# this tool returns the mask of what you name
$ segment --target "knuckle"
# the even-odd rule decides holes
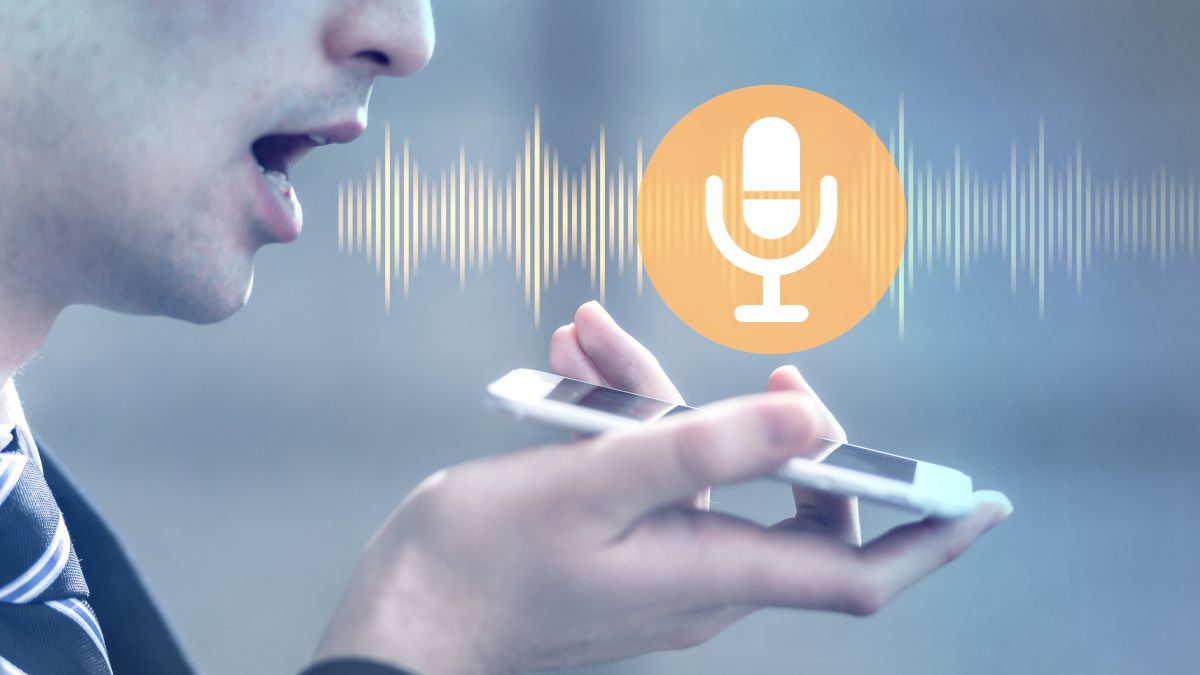
[[[620,350],[615,356],[613,363],[613,369],[626,383],[631,388],[638,393],[653,396],[661,394],[654,385],[654,375],[662,370],[653,353],[639,343],[633,342],[627,348]]]
[[[877,583],[865,580],[861,580],[850,589],[846,597],[846,612],[852,615],[862,617],[874,615],[883,607],[887,599],[886,595]]]
[[[855,568],[856,572],[849,576],[840,593],[839,610],[850,615],[864,617],[876,614],[886,603],[890,596],[888,590],[877,575],[872,573],[870,568],[860,564]]]
[[[628,432],[623,430],[616,431],[582,439],[574,442],[570,447],[561,448],[566,451],[574,453],[587,464],[596,467],[601,467],[612,457],[618,453],[624,443],[628,442]],[[594,472],[584,471],[585,477],[590,475]]]
[[[469,521],[512,510],[522,504],[520,497],[533,490],[516,491],[512,490],[513,481],[502,479],[509,470],[506,465],[511,458],[486,458],[460,464],[437,472],[427,478],[415,489],[410,497],[427,516],[437,520]]]
[[[718,442],[718,432],[710,423],[688,425],[678,431],[672,451],[677,468],[684,476],[700,484],[708,484],[715,472],[711,448]]]
[[[457,480],[454,469],[443,469],[427,477],[411,490],[387,521],[386,530],[403,532],[437,530],[457,519],[455,500],[452,494],[455,489],[454,484]]]
[[[773,395],[760,406],[758,413],[762,422],[766,426],[770,438],[780,441],[796,441],[803,440],[811,436],[817,419],[815,406],[811,396],[797,392],[787,392]]]
[[[715,443],[717,438],[717,426],[713,421],[696,417],[687,424],[679,428],[675,438],[679,447],[688,448],[706,447]]]
[[[446,493],[453,490],[452,483],[456,480],[454,472],[448,469],[442,469],[425,478],[413,489],[408,498],[408,502],[410,507],[424,511],[436,510],[439,504],[446,501]]]

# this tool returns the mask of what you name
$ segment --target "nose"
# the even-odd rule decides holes
[[[434,32],[431,8],[428,0],[343,0],[327,22],[324,33],[325,48],[330,57],[340,63],[345,63],[368,69],[372,75],[400,77],[414,73],[426,65],[431,57],[434,45]]]

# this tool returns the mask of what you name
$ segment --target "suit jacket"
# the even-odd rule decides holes
[[[100,622],[114,675],[192,675],[196,672],[122,544],[49,451],[39,437],[35,442],[39,447],[46,481],[54,495],[72,538],[72,542],[90,590],[90,602]],[[317,664],[305,670],[303,675],[411,675],[392,667],[364,659],[335,659]]]

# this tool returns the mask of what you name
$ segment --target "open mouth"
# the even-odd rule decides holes
[[[252,144],[251,151],[268,183],[282,195],[287,195],[292,190],[288,175],[290,168],[312,149],[329,143],[329,138],[316,134],[273,134],[261,137]]]
[[[249,150],[259,170],[261,178],[257,185],[257,192],[261,199],[265,215],[265,221],[274,241],[285,242],[291,241],[298,237],[302,226],[302,208],[289,179],[290,170],[312,149],[332,143],[348,143],[360,135],[365,127],[365,118],[357,116],[304,131],[278,131],[262,135],[251,143]]]
[[[273,206],[268,207],[268,221],[275,240],[284,242],[294,240],[299,234],[302,224],[302,208],[289,179],[289,171],[303,156],[313,149],[329,142],[329,137],[314,133],[297,134],[271,134],[263,136],[252,143],[250,150],[261,172],[262,182],[260,189],[265,190],[267,199]]]

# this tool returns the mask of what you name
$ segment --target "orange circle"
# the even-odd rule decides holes
[[[867,315],[888,288],[900,263],[906,232],[906,205],[900,177],[888,150],[871,128],[851,110],[822,94],[791,86],[765,85],[734,90],[710,99],[691,111],[671,129],[656,149],[641,180],[637,207],[638,243],[647,274],[661,297],[679,318],[705,337],[728,347],[754,353],[786,353],[816,347],[838,337]]]

